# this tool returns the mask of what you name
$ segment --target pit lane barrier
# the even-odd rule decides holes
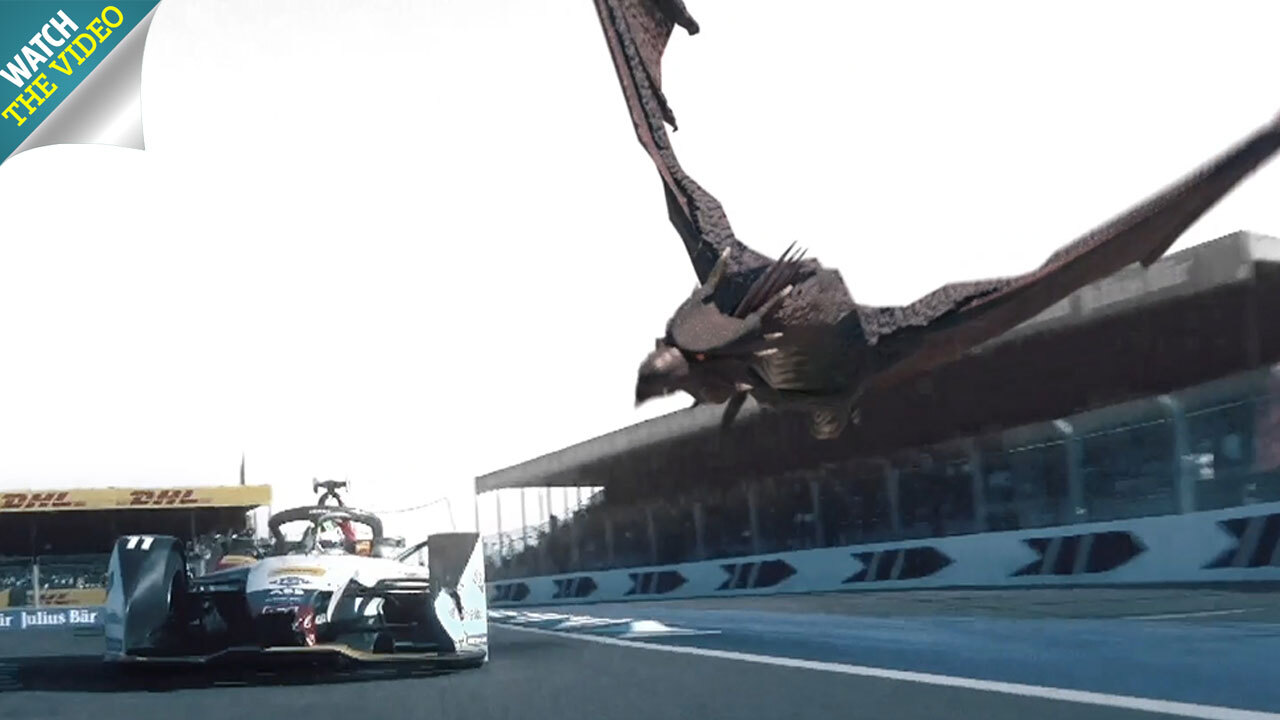
[[[582,572],[488,582],[490,608],[707,597],[897,589],[994,588],[1053,586],[1201,584],[1280,581],[1280,501],[1212,511],[894,542],[823,548],[657,566]]]

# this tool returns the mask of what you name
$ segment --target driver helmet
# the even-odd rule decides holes
[[[317,544],[319,548],[328,551],[344,551],[346,548],[346,536],[337,520],[331,519],[327,519],[321,522],[317,537]]]

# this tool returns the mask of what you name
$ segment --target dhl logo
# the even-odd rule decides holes
[[[165,506],[197,504],[201,502],[200,498],[195,497],[195,490],[188,489],[186,490],[138,490],[130,491],[130,497],[129,506]]]
[[[46,492],[18,493],[6,493],[0,494],[0,509],[7,510],[35,509],[44,508],[63,508],[84,507],[86,502],[69,500],[67,492]]]

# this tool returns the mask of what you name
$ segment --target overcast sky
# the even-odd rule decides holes
[[[0,165],[0,488],[231,483],[245,452],[250,482],[274,485],[277,506],[309,501],[311,477],[351,477],[357,503],[378,510],[450,496],[460,526],[474,522],[467,503],[473,477],[689,404],[684,397],[633,409],[634,370],[696,278],[666,214],[656,172],[636,141],[590,1],[391,2],[163,0],[151,30],[142,77],[146,152],[98,146],[60,146],[29,151]],[[724,203],[740,239],[771,255],[795,240],[841,272],[858,302],[904,303],[948,281],[1023,272],[1056,248],[1200,164],[1280,111],[1275,2],[882,2],[687,0],[703,31],[692,39],[678,29],[664,65],[664,89],[681,124],[673,142],[686,169]],[[1280,235],[1280,165],[1265,168],[1186,234],[1176,251],[1242,228]]]

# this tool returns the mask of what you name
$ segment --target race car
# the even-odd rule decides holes
[[[359,662],[416,661],[461,668],[480,667],[488,661],[487,613],[481,545],[477,533],[451,532],[434,534],[406,550],[383,536],[383,523],[373,514],[348,507],[319,504],[286,510],[272,516],[268,522],[273,541],[268,553],[250,563],[199,575],[191,570],[183,541],[170,536],[128,536],[117,539],[109,562],[104,623],[107,661],[141,663],[202,663],[251,655],[260,658],[313,654]],[[300,540],[286,540],[284,525],[303,525]]]

